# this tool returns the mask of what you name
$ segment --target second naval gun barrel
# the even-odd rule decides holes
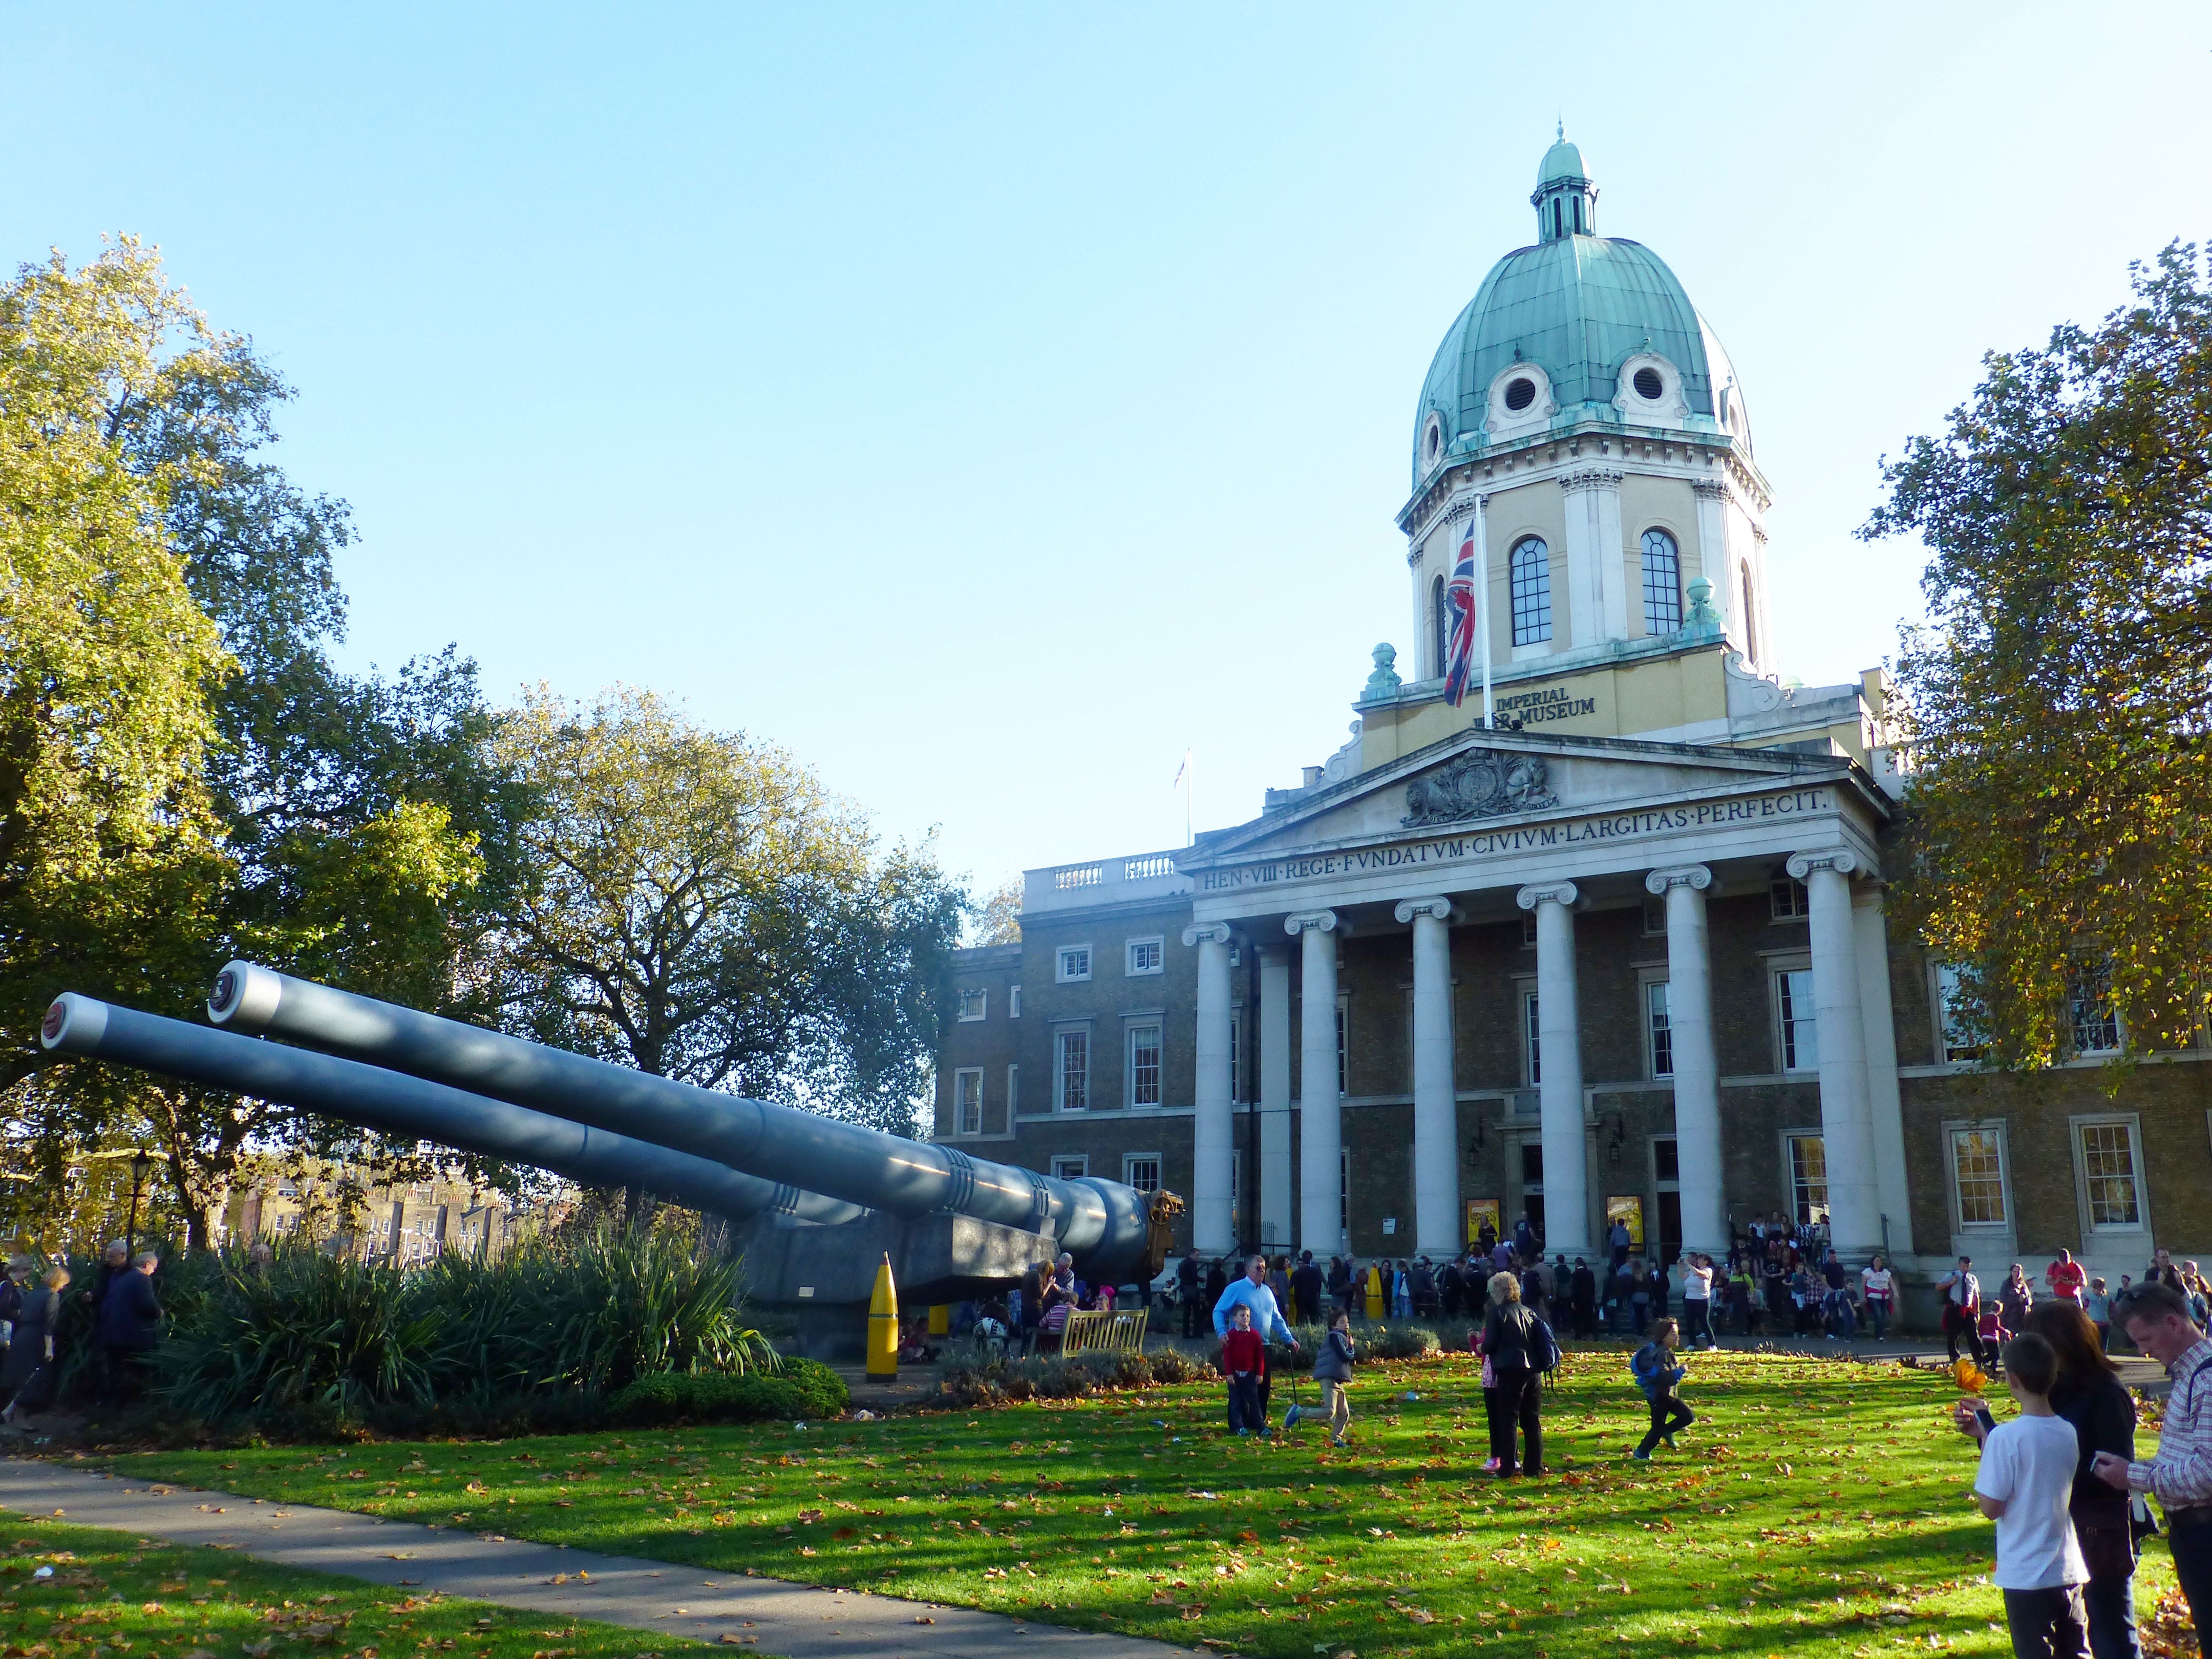
[[[1156,1273],[1179,1200],[1093,1177],[1065,1180],[786,1107],[697,1087],[299,979],[257,964],[234,960],[220,973],[208,1008],[217,1025],[289,1039],[325,1051],[717,1159],[749,1173],[910,1218],[942,1209],[1054,1237],[1097,1279]]]
[[[708,1212],[738,1218],[791,1206],[788,1190],[719,1163],[411,1076],[128,1009],[74,994],[63,994],[49,1008],[40,1033],[46,1049],[101,1060],[323,1114],[387,1134],[440,1143],[503,1160],[534,1165],[586,1185],[641,1187]],[[812,1201],[812,1219],[836,1222],[860,1218],[865,1210],[801,1194]]]

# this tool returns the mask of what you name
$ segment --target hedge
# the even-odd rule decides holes
[[[618,1425],[648,1426],[675,1422],[801,1420],[836,1418],[849,1406],[849,1392],[842,1379],[829,1366],[808,1358],[787,1357],[776,1374],[667,1373],[639,1378],[614,1394],[606,1401],[606,1419]]]

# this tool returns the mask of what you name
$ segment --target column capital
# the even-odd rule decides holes
[[[1571,881],[1564,881],[1551,884],[1526,886],[1518,890],[1516,902],[1519,908],[1533,911],[1547,901],[1571,908],[1579,899],[1579,890]]]
[[[1348,937],[1352,931],[1350,924],[1341,920],[1334,910],[1322,909],[1310,912],[1292,914],[1285,918],[1284,924],[1285,933],[1296,938],[1310,929],[1326,933],[1334,932]]]
[[[1449,925],[1458,918],[1459,913],[1450,899],[1441,896],[1406,899],[1399,902],[1395,908],[1395,920],[1401,923],[1407,923],[1422,915],[1431,916]]]
[[[1711,871],[1701,863],[1656,868],[1647,874],[1644,883],[1647,892],[1662,896],[1670,889],[1678,885],[1687,885],[1699,891],[1708,889],[1712,884]]]
[[[1802,881],[1814,871],[1832,871],[1847,878],[1863,866],[1857,854],[1850,848],[1837,847],[1796,853],[1787,860],[1786,869],[1790,877]]]
[[[1233,940],[1233,929],[1224,921],[1206,924],[1194,924],[1183,929],[1181,936],[1182,944],[1188,948],[1205,942],[1227,946]]]

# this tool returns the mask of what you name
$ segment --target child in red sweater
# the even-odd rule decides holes
[[[1262,1338],[1252,1327],[1249,1306],[1240,1304],[1231,1312],[1231,1328],[1224,1338],[1223,1370],[1228,1380],[1229,1427],[1237,1435],[1267,1432],[1261,1402],[1260,1379],[1266,1363]]]

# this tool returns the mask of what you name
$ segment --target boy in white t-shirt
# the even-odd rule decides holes
[[[2048,1397],[2057,1375],[2057,1357],[2049,1342],[2030,1333],[2007,1342],[2002,1357],[2006,1385],[2021,1407],[2019,1417],[1992,1425],[1975,1404],[1961,1400],[1955,1413],[1960,1428],[1981,1443],[1982,1455],[1972,1492],[1984,1515],[1996,1522],[1995,1583],[2002,1589],[2014,1655],[2022,1659],[2087,1659],[2087,1633],[2081,1588],[2088,1577],[2069,1515],[2071,1491],[2080,1452],[2074,1426],[2055,1414]]]

